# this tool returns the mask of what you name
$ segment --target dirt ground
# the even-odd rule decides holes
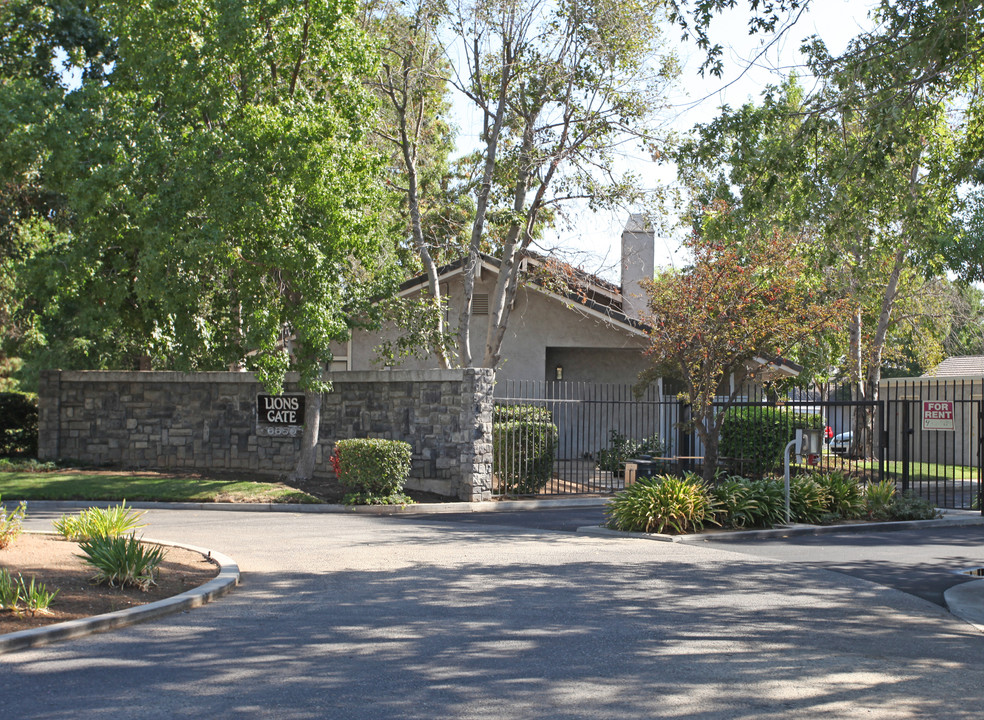
[[[0,550],[0,567],[7,569],[14,577],[19,573],[29,582],[33,576],[50,591],[58,590],[48,613],[20,614],[5,610],[0,611],[0,634],[7,633],[114,611],[148,603],[175,595],[200,585],[216,576],[219,570],[217,564],[197,553],[180,548],[168,547],[156,584],[147,590],[114,588],[93,584],[94,569],[81,559],[78,543],[63,540],[58,536],[22,533],[7,548]]]

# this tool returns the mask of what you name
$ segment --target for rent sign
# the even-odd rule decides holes
[[[941,430],[954,431],[954,422],[953,401],[947,401],[936,400],[932,401],[923,401],[922,430]]]

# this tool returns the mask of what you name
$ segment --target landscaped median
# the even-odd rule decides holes
[[[615,496],[606,506],[607,527],[613,530],[670,535],[681,535],[701,532],[707,526],[736,530],[779,527],[786,524],[785,490],[783,481],[774,479],[750,479],[734,476],[720,477],[711,486],[695,475],[675,476],[665,475],[640,480]],[[912,495],[897,493],[892,481],[863,484],[843,473],[800,474],[790,481],[789,522],[813,525],[829,525],[860,520],[879,521],[922,520],[939,517],[938,511],[928,502]]]
[[[11,511],[0,505],[0,652],[46,644],[53,641],[124,626],[199,606],[231,590],[239,581],[239,567],[229,558],[209,550],[171,542],[148,540],[135,534],[143,514],[123,505],[106,509],[91,508],[74,515],[65,515],[54,522],[54,533],[20,532],[25,512],[23,503]]]

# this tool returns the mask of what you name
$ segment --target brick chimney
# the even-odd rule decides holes
[[[623,312],[631,318],[638,319],[647,308],[647,296],[642,286],[642,281],[652,279],[654,274],[655,235],[654,230],[643,214],[631,214],[621,237],[621,289],[623,300]]]

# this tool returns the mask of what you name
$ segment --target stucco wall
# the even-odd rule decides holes
[[[251,373],[99,372],[43,372],[39,394],[39,457],[43,460],[69,460],[131,468],[239,470],[272,474],[289,472],[295,466],[300,437],[260,435],[256,420],[257,396],[265,391]],[[486,500],[491,496],[491,419],[493,371],[471,369],[451,371],[344,372],[333,377],[333,392],[325,395],[316,468],[317,475],[332,475],[329,457],[336,438],[375,437],[408,441],[413,449],[413,464],[409,486],[467,500]],[[296,377],[289,377],[284,392],[297,392]]]
[[[569,303],[534,290],[519,288],[502,346],[503,360],[496,370],[496,380],[551,380],[556,379],[547,373],[547,348],[591,349],[594,360],[604,366],[604,379],[595,381],[635,383],[640,368],[644,366],[642,352],[647,345],[647,337],[599,316],[574,302]],[[383,337],[394,337],[398,331],[390,327],[378,333],[354,332],[351,345],[353,370],[377,369],[375,348]],[[489,316],[474,316],[471,325],[473,353],[479,362],[483,353]],[[460,275],[446,284],[450,299],[449,329],[456,330],[461,299]],[[411,358],[400,362],[400,369],[417,370],[436,367],[436,358]],[[493,294],[495,274],[486,270],[476,285],[475,293]],[[626,349],[638,354],[630,363],[624,363]],[[616,351],[606,358],[606,350]]]

